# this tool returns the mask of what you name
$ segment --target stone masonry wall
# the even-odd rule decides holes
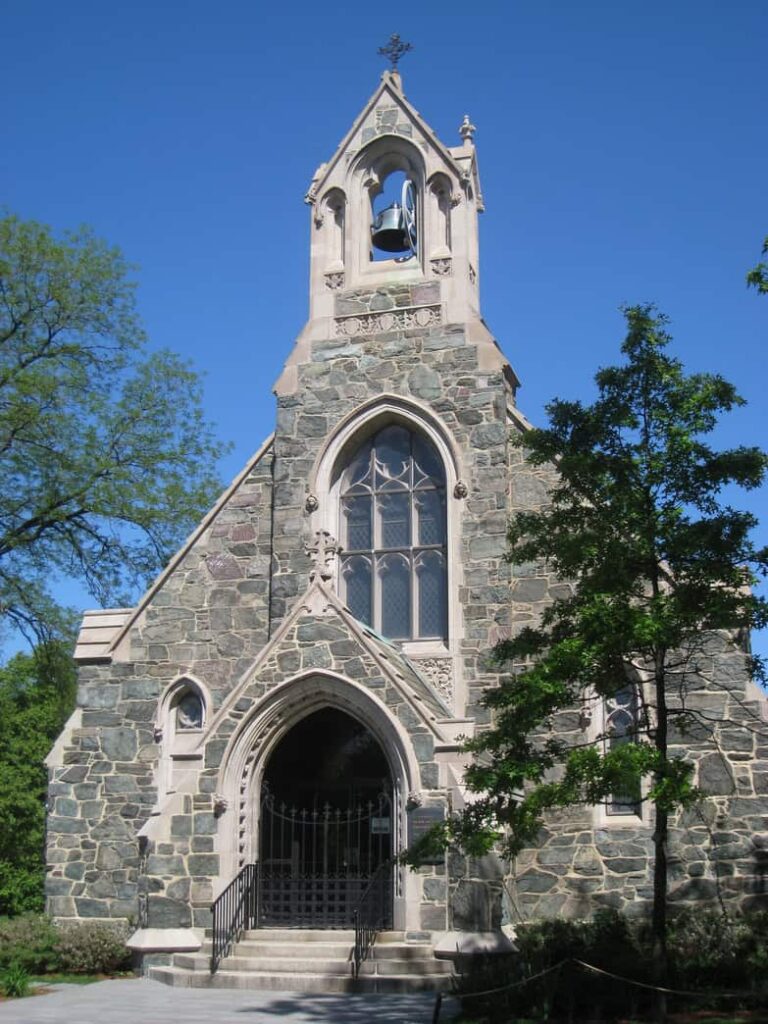
[[[477,348],[469,342],[465,325],[434,323],[420,327],[414,313],[405,327],[397,320],[398,311],[439,308],[440,282],[402,284],[343,294],[335,299],[340,335],[313,342],[310,360],[299,366],[296,392],[279,398],[275,442],[275,538],[272,613],[275,623],[281,620],[292,597],[306,589],[309,565],[302,546],[307,523],[301,511],[308,492],[307,481],[321,447],[337,422],[364,402],[385,392],[412,397],[429,406],[447,427],[463,454],[468,494],[461,511],[461,572],[463,583],[458,594],[464,616],[461,652],[464,674],[471,686],[470,705],[495,678],[484,663],[485,651],[509,617],[508,567],[504,561],[508,508],[506,407],[512,392],[501,371],[487,373],[479,370]],[[374,333],[348,334],[357,328],[387,327]],[[358,323],[349,328],[349,318]]]
[[[704,714],[707,720],[670,733],[670,754],[682,756],[695,764],[694,781],[705,795],[693,808],[675,813],[670,823],[669,858],[669,897],[672,910],[696,904],[768,909],[768,720],[765,701],[749,683],[745,654],[724,635],[707,635],[685,681],[685,707]],[[512,921],[558,916],[585,917],[604,906],[631,914],[648,914],[652,895],[653,849],[653,809],[646,805],[641,816],[606,816],[599,808],[577,807],[549,816],[536,846],[523,852],[510,867],[505,892],[505,915]],[[554,721],[556,735],[571,742],[583,742],[589,735],[576,710],[562,712]],[[680,698],[671,697],[670,707],[682,707]]]
[[[49,912],[58,918],[82,917],[139,919],[143,909],[139,888],[140,874],[158,866],[152,858],[171,856],[167,849],[151,850],[137,836],[158,801],[158,768],[166,751],[156,737],[158,699],[177,678],[189,674],[207,686],[213,701],[209,717],[267,640],[271,533],[271,453],[266,453],[160,588],[129,634],[129,652],[111,664],[80,665],[78,694],[81,722],[64,732],[62,765],[52,769],[49,793],[52,808],[47,827],[48,873],[46,884]],[[174,845],[173,856],[186,861],[183,873],[211,893],[206,864],[200,859],[211,846],[210,798],[196,806],[192,826],[173,822],[171,827],[185,832],[184,841]],[[168,926],[189,924],[189,881],[179,885],[154,871],[154,897],[166,900],[164,913],[156,912]]]

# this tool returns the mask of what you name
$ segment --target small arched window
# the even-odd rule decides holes
[[[398,424],[385,427],[360,446],[346,466],[340,481],[342,535],[341,594],[354,616],[390,639],[445,639],[447,635],[446,485],[443,463],[434,445],[427,438]]]

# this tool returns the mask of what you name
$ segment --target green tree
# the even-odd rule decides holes
[[[62,617],[49,592],[52,577],[73,577],[85,583],[98,601],[115,603],[156,574],[214,496],[218,484],[213,469],[221,450],[202,414],[200,382],[187,363],[165,351],[147,353],[127,267],[119,251],[106,245],[85,228],[57,239],[46,226],[9,216],[0,219],[0,617],[33,639],[54,635],[62,629]]]
[[[759,293],[768,294],[768,262],[759,262],[756,266],[749,271],[746,278],[748,286],[756,288]],[[762,255],[768,255],[768,237],[763,241]]]
[[[0,671],[0,915],[12,916],[25,912],[42,911],[44,902],[44,846],[47,787],[47,771],[43,762],[74,706],[75,692],[74,664],[60,643],[39,646],[30,654],[16,654]]]
[[[542,563],[571,586],[571,594],[548,606],[538,626],[525,628],[494,651],[495,660],[510,672],[500,686],[486,692],[485,703],[493,711],[492,726],[467,745],[475,755],[466,780],[479,799],[431,841],[456,842],[477,855],[497,847],[510,857],[534,841],[547,811],[579,803],[597,804],[616,793],[638,792],[639,777],[651,777],[648,795],[655,813],[653,929],[659,974],[666,966],[667,825],[672,811],[695,800],[690,764],[670,750],[670,726],[683,731],[693,719],[682,698],[696,676],[696,657],[714,630],[731,637],[767,622],[766,602],[747,586],[768,569],[768,550],[756,550],[750,538],[755,517],[725,505],[721,490],[731,483],[753,489],[763,481],[767,456],[752,446],[717,452],[705,442],[721,414],[742,403],[734,388],[719,376],[684,373],[680,362],[667,353],[666,318],[647,306],[625,309],[628,331],[622,349],[627,361],[597,373],[598,398],[590,405],[557,400],[548,407],[549,427],[530,431],[521,440],[531,465],[557,467],[549,508],[518,514],[509,529],[511,563]],[[550,730],[555,713],[609,697],[642,679],[642,730],[631,744],[567,743]]]

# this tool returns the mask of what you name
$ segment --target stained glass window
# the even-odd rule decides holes
[[[637,736],[639,713],[637,694],[635,687],[629,684],[620,689],[611,697],[605,699],[604,707],[605,737],[604,742],[607,750],[612,750],[624,744],[634,742]],[[620,792],[612,793],[608,799],[606,809],[609,815],[639,815],[641,811],[641,786],[639,778]]]
[[[342,530],[341,593],[354,616],[392,639],[446,638],[447,634],[447,578],[445,473],[440,455],[429,440],[399,425],[388,425],[357,449],[341,476],[340,491]]]

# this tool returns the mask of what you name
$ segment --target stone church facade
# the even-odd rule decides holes
[[[471,122],[465,117],[457,146],[445,146],[406,99],[397,72],[388,72],[331,159],[317,170],[306,197],[311,213],[310,314],[278,380],[276,428],[135,608],[86,612],[75,655],[79,665],[79,704],[50,756],[47,899],[54,918],[126,919],[135,925],[134,946],[149,953],[195,948],[211,920],[211,904],[247,864],[260,863],[265,873],[263,921],[303,927],[342,923],[358,880],[386,874],[389,927],[461,949],[523,917],[588,914],[601,905],[639,911],[650,898],[651,832],[641,807],[577,808],[551,821],[538,844],[510,866],[451,855],[414,872],[391,863],[422,827],[464,804],[462,739],[488,722],[480,694],[498,680],[485,661],[491,645],[565,591],[541,567],[507,565],[505,527],[513,512],[546,504],[549,474],[526,465],[511,438],[528,427],[516,404],[517,377],[480,315],[477,221],[483,202]],[[724,898],[743,904],[763,898],[768,846],[768,745],[764,697],[747,678],[744,652],[715,635],[700,662],[700,683],[688,699],[712,718],[717,743],[698,733],[679,740],[697,763],[697,781],[713,798],[675,820],[671,845],[673,901]],[[393,180],[401,182],[399,213],[379,209]],[[557,728],[585,733],[600,726],[567,714]],[[402,248],[372,254],[373,239]],[[400,237],[386,239],[387,216]]]

